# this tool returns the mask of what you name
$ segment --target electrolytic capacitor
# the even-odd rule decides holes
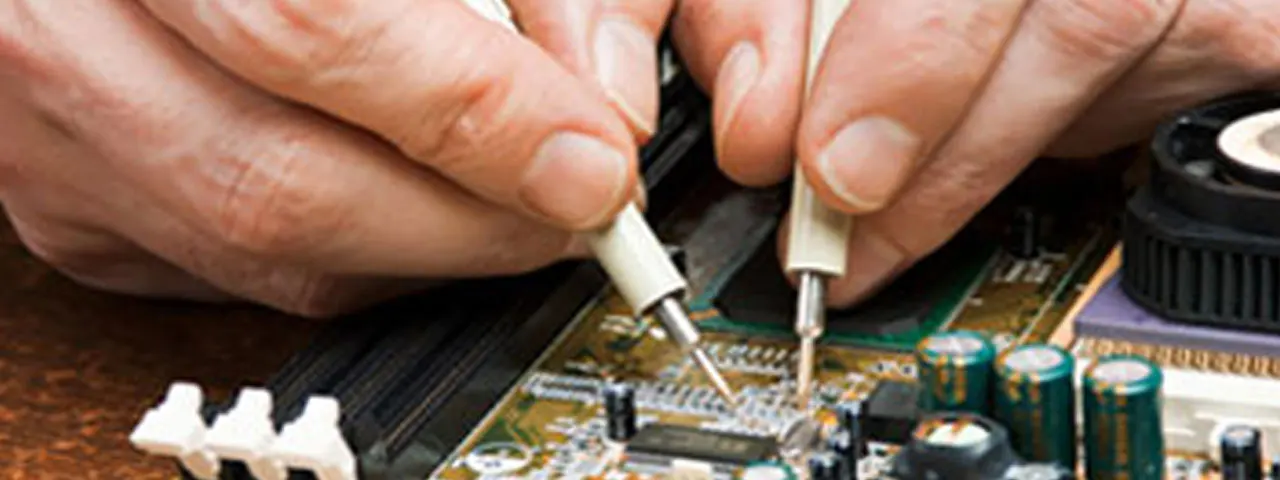
[[[836,456],[830,453],[824,452],[812,454],[808,461],[810,480],[838,480],[839,468],[839,462]]]
[[[602,390],[603,394],[603,402],[606,420],[606,433],[608,438],[613,441],[624,442],[630,440],[637,432],[637,418],[634,388],[627,384],[613,383],[604,386]]]
[[[839,470],[837,477],[841,480],[856,480],[860,453],[855,443],[851,437],[850,432],[837,430],[828,440],[829,451],[839,459]]]
[[[837,404],[834,408],[837,419],[837,431],[846,433],[853,449],[856,455],[860,455],[865,452],[865,441],[862,429],[863,413],[863,402],[859,401],[850,401]]]
[[[1163,380],[1160,368],[1145,358],[1128,355],[1116,355],[1101,358],[1085,371],[1083,383],[1085,464],[1087,477],[1091,480],[1125,478],[1131,480],[1163,480],[1165,463],[1160,391]]]
[[[1026,344],[1010,349],[1000,355],[996,363],[996,383],[993,416],[1009,429],[1014,449],[1026,460],[1057,464],[1069,470],[1075,469],[1077,449],[1074,374],[1074,362],[1070,354],[1058,347],[1044,344]]]
[[[1222,433],[1220,440],[1221,464],[1222,480],[1259,480],[1263,479],[1261,443],[1261,432],[1256,428],[1240,425],[1227,427]]]
[[[972,331],[952,331],[934,334],[923,340],[917,349],[916,356],[921,386],[921,407],[927,411],[950,411],[986,414],[990,411],[990,395],[991,379],[995,356],[995,346],[984,336]]]

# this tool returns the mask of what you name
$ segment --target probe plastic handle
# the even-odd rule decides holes
[[[816,196],[807,181],[797,159],[794,176],[790,218],[788,229],[789,236],[785,262],[787,273],[816,272],[832,277],[844,276],[846,270],[847,244],[852,221],[850,216],[827,206]],[[828,41],[836,23],[851,2],[850,0],[812,0],[811,5],[811,26],[805,89],[807,95]]]
[[[600,230],[590,233],[586,236],[588,244],[620,293],[636,313],[646,312],[663,298],[681,294],[687,287],[687,283],[635,205],[630,203],[621,211],[612,224]]]

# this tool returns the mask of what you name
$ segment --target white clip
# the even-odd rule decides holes
[[[199,386],[184,381],[171,384],[162,402],[147,412],[130,435],[130,442],[137,448],[151,455],[175,457],[190,474],[201,480],[215,480],[219,474],[220,463],[216,455],[205,446],[207,428],[200,411],[203,404],[203,394]]]
[[[282,464],[271,457],[271,449],[276,437],[274,426],[270,417],[273,404],[271,392],[258,388],[246,388],[241,390],[232,409],[219,416],[214,422],[206,437],[206,441],[210,449],[221,458],[235,460],[245,463],[250,473],[258,480],[284,480],[287,476],[287,470]]]
[[[340,407],[336,399],[326,396],[310,397],[301,415],[294,421],[284,426],[272,449],[272,457],[295,469],[311,471],[318,480],[356,480],[356,463],[355,456],[345,442],[339,427]]]

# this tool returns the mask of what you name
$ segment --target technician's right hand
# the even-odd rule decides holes
[[[0,199],[23,242],[37,255],[83,284],[131,294],[202,299],[245,298],[306,316],[328,316],[419,287],[430,280],[526,272],[576,252],[572,232],[602,224],[636,194],[635,150],[656,118],[655,74],[627,68],[653,69],[653,43],[670,2],[653,0],[651,7],[570,9],[537,0],[514,1],[534,40],[524,39],[478,16],[458,1],[389,0],[372,2],[348,0],[104,0],[88,2],[0,1]]]

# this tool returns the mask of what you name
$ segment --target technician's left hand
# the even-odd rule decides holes
[[[807,102],[801,102],[808,2],[793,0],[722,1],[684,0],[676,14],[676,41],[694,74],[708,86],[715,100],[715,128],[721,165],[728,174],[744,184],[761,185],[781,181],[790,173],[793,145],[814,188],[826,203],[856,216],[847,276],[832,286],[829,299],[838,306],[853,303],[946,242],[1033,159],[1041,155],[1089,157],[1143,139],[1157,123],[1175,111],[1224,94],[1258,88],[1280,88],[1280,1],[1264,0],[855,0],[837,25]]]

